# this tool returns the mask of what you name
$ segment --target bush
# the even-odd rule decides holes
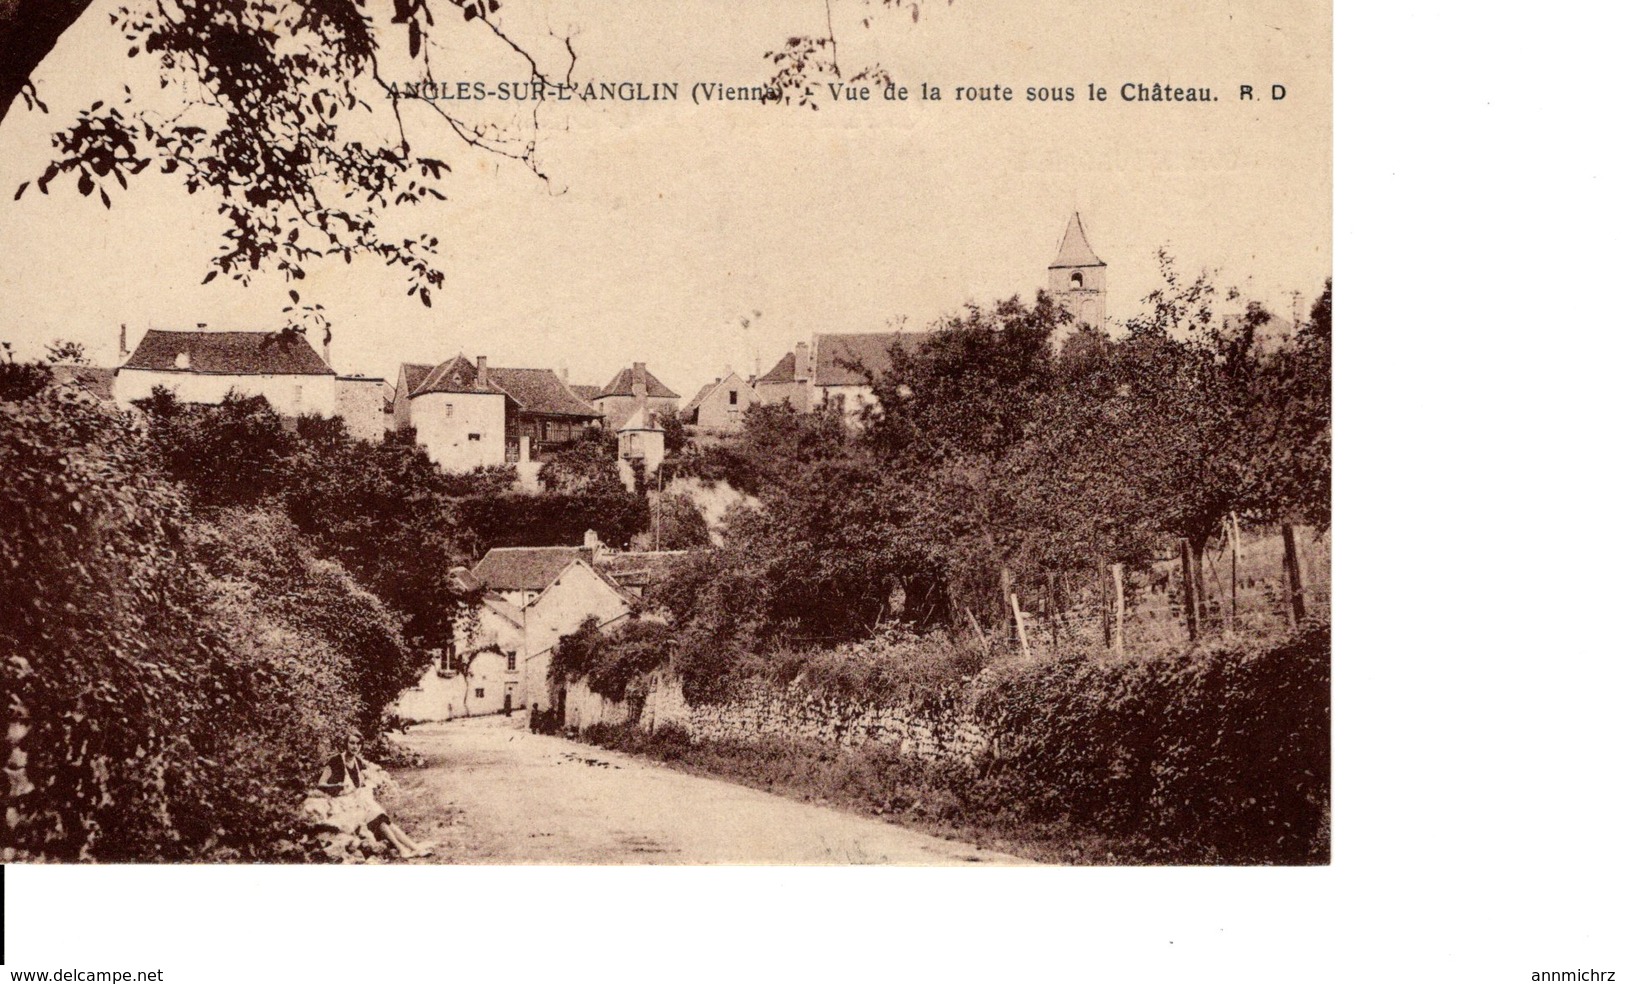
[[[330,645],[320,621],[351,620],[364,633],[367,600],[305,554],[291,558],[275,575],[242,557],[258,549],[239,522],[228,533],[193,514],[185,494],[154,467],[154,452],[137,420],[72,387],[48,387],[24,399],[0,402],[0,553],[0,596],[8,600],[0,627],[7,723],[7,856],[120,860],[281,857],[295,851],[303,829],[297,813],[298,798],[320,753],[356,724],[358,700],[346,685],[346,654]],[[302,572],[312,610],[298,614],[281,594],[288,571]]]
[[[1008,795],[1038,820],[1065,820],[1113,834],[1147,837],[1166,858],[1187,861],[1326,863],[1329,859],[1330,759],[1330,630],[1316,625],[1277,645],[1218,646],[1144,660],[1103,662],[1091,655],[1077,655],[1012,676],[982,695],[981,710],[1006,751],[997,766]]]

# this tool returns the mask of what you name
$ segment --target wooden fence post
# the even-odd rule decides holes
[[[1108,576],[1108,566],[1105,560],[1101,559],[1098,563],[1099,569],[1099,581],[1100,599],[1099,614],[1102,630],[1102,644],[1107,647],[1112,646],[1112,626],[1111,622],[1112,614],[1110,583]]]
[[[1286,588],[1289,596],[1292,624],[1296,625],[1306,620],[1306,611],[1303,590],[1301,572],[1295,539],[1295,531],[1292,523],[1282,523],[1282,532],[1284,551],[1284,564],[1287,583]]]
[[[1114,585],[1114,610],[1115,632],[1114,649],[1120,655],[1124,654],[1125,648],[1124,616],[1125,612],[1124,585],[1124,565],[1120,563],[1114,563],[1111,568]]]
[[[973,611],[968,606],[964,610],[977,637],[986,656],[992,657],[990,642],[984,633]]]
[[[1186,612],[1187,627],[1190,640],[1194,642],[1198,639],[1200,628],[1200,614],[1197,607],[1195,580],[1195,573],[1192,568],[1192,552],[1189,540],[1181,538],[1180,547],[1183,581],[1183,595]]]
[[[1239,617],[1238,596],[1238,570],[1240,550],[1240,537],[1239,522],[1234,511],[1229,516],[1227,530],[1231,548],[1230,581],[1230,604],[1229,630],[1233,632],[1237,626]]]
[[[1013,592],[1008,596],[1019,639],[1024,655],[1030,657],[1031,653],[1024,622],[1017,595]]]

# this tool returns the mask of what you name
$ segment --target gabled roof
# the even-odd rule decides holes
[[[586,418],[595,418],[602,416],[567,385],[550,369],[504,368],[489,368],[488,379],[515,399],[522,411],[560,416],[574,416]]]
[[[433,393],[499,393],[498,389],[488,384],[480,385],[476,366],[460,354],[435,366],[421,382],[411,390],[411,396]]]
[[[1075,212],[1066,226],[1055,261],[1050,265],[1050,269],[1084,267],[1102,267],[1106,265],[1094,252],[1090,246],[1084,233],[1079,214]]]
[[[503,547],[490,549],[470,573],[469,577],[480,586],[492,591],[541,591],[547,589],[575,560],[590,561],[590,552],[581,547]]]
[[[639,364],[621,370],[596,396],[601,397],[624,396],[634,396],[633,384],[640,379],[645,383],[647,396],[653,398],[678,399],[679,395],[657,379]]]
[[[661,427],[653,421],[652,416],[647,407],[639,406],[629,415],[624,423],[617,429],[617,433],[628,431],[662,431]]]
[[[74,365],[58,365],[50,367],[56,381],[80,386],[103,399],[112,399],[112,386],[115,373],[113,369]]]
[[[596,385],[586,384],[570,384],[570,388],[575,395],[584,401],[590,402],[600,394],[600,389]]]
[[[405,379],[401,381],[408,397],[416,392],[424,380],[435,367],[424,364],[401,364],[401,372]]]
[[[794,352],[787,352],[768,372],[757,379],[756,383],[790,383],[796,381],[796,358]]]
[[[301,333],[279,331],[263,332],[239,331],[183,331],[149,330],[122,368],[161,371],[187,371],[206,374],[253,375],[336,375]],[[177,358],[184,364],[177,366]]]
[[[679,416],[687,422],[694,422],[688,418],[696,413],[699,407],[710,394],[715,389],[720,385],[721,379],[704,384],[696,394],[682,410]]]
[[[596,419],[600,414],[578,396],[549,369],[487,367],[485,383],[480,382],[477,367],[460,354],[431,368],[412,386],[412,377],[425,367],[403,364],[412,397],[433,393],[500,394],[512,400],[522,412]]]
[[[866,375],[852,366],[859,365],[871,371],[877,379],[891,367],[891,347],[899,344],[906,352],[916,352],[930,336],[930,332],[882,332],[876,333],[825,334],[813,336],[816,353],[813,381],[818,386],[843,385],[868,385],[870,381]]]

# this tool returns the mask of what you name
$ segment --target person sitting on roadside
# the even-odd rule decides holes
[[[323,768],[315,786],[330,798],[326,812],[327,823],[340,830],[346,827],[365,828],[378,842],[390,844],[404,858],[422,857],[433,853],[433,845],[415,843],[392,820],[375,797],[370,785],[363,781],[364,763],[359,753],[359,735],[352,733],[344,749],[331,757]]]

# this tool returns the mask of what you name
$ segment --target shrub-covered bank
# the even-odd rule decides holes
[[[1329,859],[1329,629],[1316,625],[1276,644],[1217,644],[1187,652],[1110,662],[1094,652],[1080,652],[1047,661],[995,667],[970,686],[979,694],[978,716],[993,735],[995,752],[977,763],[922,761],[885,746],[850,749],[767,733],[752,741],[694,741],[681,729],[664,726],[651,733],[634,725],[588,728],[586,739],[782,793],[832,803],[1043,860],[1077,863],[1326,863]]]

